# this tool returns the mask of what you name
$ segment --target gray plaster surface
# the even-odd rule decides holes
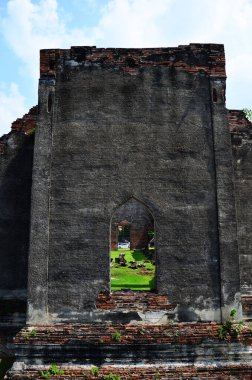
[[[67,55],[58,65],[55,82],[43,76],[40,83],[40,111],[36,141],[33,180],[33,199],[31,239],[29,292],[29,323],[47,322],[53,318],[76,319],[85,311],[92,311],[99,292],[110,291],[110,260],[109,247],[111,218],[115,210],[130,199],[135,198],[149,209],[155,222],[157,256],[156,275],[156,293],[167,294],[172,303],[178,304],[178,320],[221,320],[221,310],[227,314],[230,308],[239,304],[239,266],[237,254],[235,212],[233,193],[231,147],[228,131],[224,96],[225,80],[212,77],[202,70],[193,74],[180,69],[154,64],[141,67],[132,74],[119,69],[116,65],[105,66],[101,63],[78,64],[72,65]],[[217,95],[217,102],[213,97],[213,90]]]

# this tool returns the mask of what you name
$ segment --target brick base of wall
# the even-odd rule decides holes
[[[50,365],[55,362],[65,373],[53,375],[49,374],[50,378],[65,379],[122,380],[153,379],[217,379],[221,380],[252,379],[252,330],[248,327],[243,327],[240,336],[228,335],[225,340],[219,338],[219,329],[221,325],[216,323],[193,323],[169,323],[165,325],[146,325],[91,323],[93,324],[67,324],[44,326],[32,326],[23,328],[15,337],[11,347],[16,358],[13,368],[9,371],[6,379],[44,379],[41,370],[50,372]],[[92,376],[91,366],[97,366],[99,371],[98,376]]]
[[[116,380],[167,380],[197,379],[202,380],[234,380],[238,379],[243,380],[252,380],[252,366],[244,366],[234,365],[228,368],[224,366],[215,367],[196,368],[192,366],[169,368],[162,366],[144,366],[140,367],[128,366],[121,367],[111,366],[98,367],[99,373],[94,376],[92,373],[91,366],[87,367],[75,366],[64,366],[58,367],[65,372],[61,375],[50,376],[50,379],[56,378],[59,379],[76,379],[103,380],[107,379]],[[27,368],[15,373],[15,371],[11,371],[6,378],[10,380],[19,379],[34,379],[41,380],[45,378],[41,375],[42,371],[46,372],[51,368],[48,366],[37,370],[33,368]]]

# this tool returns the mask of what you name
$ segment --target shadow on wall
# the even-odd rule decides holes
[[[0,380],[3,380],[6,373],[12,366],[15,360],[14,358],[4,357],[5,358],[0,358]]]
[[[0,207],[1,211],[0,216],[0,239],[1,243],[0,250],[1,271],[0,282],[0,289],[14,290],[20,290],[25,291],[27,287],[28,259],[29,239],[30,214],[32,175],[34,136],[28,136],[23,133],[17,132],[11,132],[7,137],[5,154],[0,157]]]

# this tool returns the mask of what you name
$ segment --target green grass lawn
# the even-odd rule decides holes
[[[118,251],[111,251],[111,258],[113,258],[113,265],[111,268],[111,290],[129,289],[134,290],[145,290],[149,291],[154,289],[155,267],[144,255],[142,251],[133,251],[129,249],[118,249]],[[115,258],[118,257],[121,253],[125,253],[125,258],[127,262],[127,266],[125,267],[115,264]],[[130,265],[130,261],[136,261],[137,264],[144,263],[146,268],[140,268],[134,269],[127,267]]]

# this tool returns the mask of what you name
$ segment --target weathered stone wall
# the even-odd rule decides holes
[[[231,134],[233,151],[233,160],[235,177],[235,193],[237,217],[237,227],[239,248],[241,285],[244,317],[249,320],[252,320],[252,236],[251,232],[252,224],[252,156],[252,124],[246,117],[243,111],[234,110],[230,110],[228,114],[229,120],[229,125]]]
[[[219,323],[167,323],[168,319],[187,320],[216,320],[225,319],[233,306],[239,307],[240,281],[245,320],[252,320],[251,243],[251,125],[241,111],[229,111],[228,118],[232,138],[239,254],[237,248],[230,137],[225,106],[225,63],[222,45],[191,45],[168,49],[111,49],[77,48],[41,51],[40,108],[35,148],[29,276],[29,306],[28,323],[46,324],[66,321],[67,325],[30,326],[20,332],[12,344],[8,343],[25,321],[30,209],[31,173],[33,161],[33,134],[37,118],[37,107],[12,124],[12,132],[0,138],[0,260],[1,266],[0,289],[0,356],[9,357],[15,354],[17,361],[6,378],[42,378],[41,369],[48,370],[51,362],[64,363],[64,377],[91,376],[90,363],[100,366],[99,379],[111,373],[126,377],[173,378],[251,378],[251,331],[245,326],[238,338],[233,334],[227,335],[228,343],[219,339]],[[109,244],[111,219],[118,207],[134,197],[148,207],[155,220],[157,255],[157,286],[155,292],[109,292]],[[70,324],[82,321],[93,323],[87,324]],[[115,332],[120,338],[120,342],[114,339]]]
[[[12,131],[6,135],[0,137],[0,266],[1,270],[0,281],[0,378],[3,378],[5,372],[13,363],[13,353],[7,348],[7,344],[26,322],[27,295],[28,258],[30,217],[31,191],[32,168],[34,140],[34,132],[36,120],[37,107],[33,107],[22,119],[17,119],[12,125]]]
[[[172,303],[178,304],[178,318],[182,320],[221,320],[221,308],[225,317],[239,295],[239,266],[237,253],[235,212],[233,195],[231,150],[225,105],[225,62],[223,45],[193,45],[176,48],[158,49],[103,49],[74,47],[69,50],[45,50],[41,52],[41,74],[39,92],[40,111],[36,139],[33,179],[33,203],[31,237],[29,295],[29,323],[46,323],[50,320],[85,320],[85,314],[93,310],[99,293],[109,291],[109,245],[111,217],[119,205],[134,197],[144,203],[150,210],[156,222],[157,268],[156,293],[167,295]]]
[[[30,112],[21,119],[16,120],[12,125],[12,130],[9,134],[5,135],[0,138],[0,235],[0,261],[1,265],[0,288],[0,299],[4,299],[19,298],[26,299],[27,287],[28,265],[29,232],[30,224],[31,186],[33,154],[34,136],[30,133],[35,127],[37,109],[35,106]]]

